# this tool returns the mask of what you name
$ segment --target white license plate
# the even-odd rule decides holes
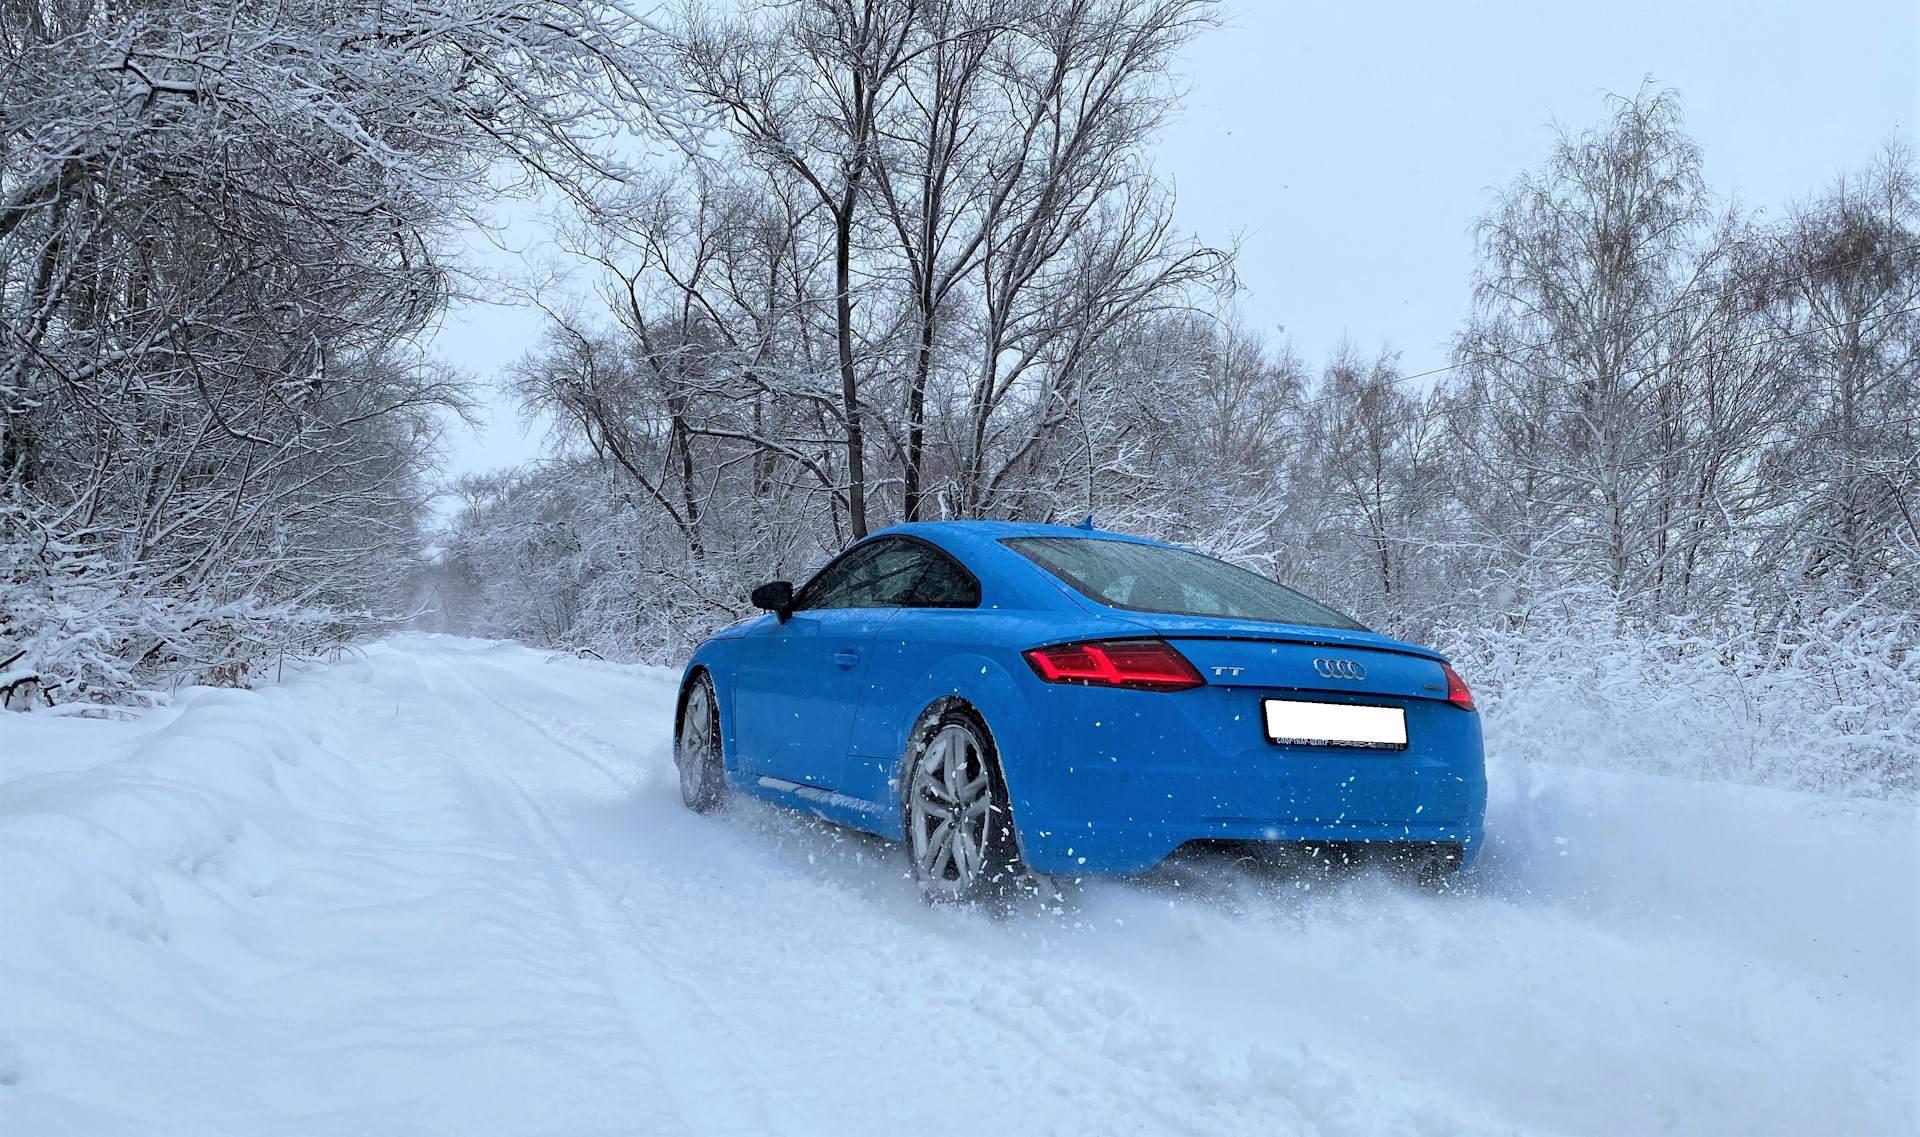
[[[1269,741],[1284,744],[1391,749],[1406,749],[1408,740],[1403,708],[1272,699],[1262,701],[1266,730]]]

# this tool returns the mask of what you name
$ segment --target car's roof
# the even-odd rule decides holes
[[[982,520],[944,520],[906,523],[893,526],[873,534],[902,534],[937,538],[943,536],[965,540],[997,540],[1015,537],[1070,537],[1107,539],[1157,545],[1165,543],[1147,538],[1097,529],[1032,522]]]
[[[1032,537],[1068,537],[1101,539],[1182,549],[1166,542],[1103,530],[1030,522],[970,520],[903,523],[874,533],[870,537],[892,534],[923,537],[959,555],[971,553],[977,558],[1001,565],[1024,564],[1035,579],[1056,580],[1038,565],[999,544],[1005,538]],[[1401,641],[1366,628],[1345,629],[1315,624],[1287,624],[1276,621],[1247,621],[1247,631],[1258,632],[1269,626],[1311,629],[1313,635],[1362,646],[1405,651],[1442,658],[1431,649]],[[1180,630],[1186,634],[1214,630],[1219,617],[1185,617],[1169,613],[1147,613],[1124,609],[1115,614],[1151,627],[1168,627],[1172,624],[1193,624]],[[1083,609],[1089,604],[1100,605],[1097,599],[1089,600],[1063,583],[1055,582],[1053,589],[1035,595]]]
[[[1047,587],[1021,592],[1030,603],[1012,603],[1009,607],[1094,612],[1128,620],[1141,628],[1166,627],[1170,621],[1184,625],[1178,635],[1220,635],[1219,617],[1185,617],[1174,614],[1113,610],[1081,595],[1030,560],[999,543],[1002,539],[1024,537],[1065,537],[1101,539],[1174,548],[1185,547],[1113,531],[1033,522],[978,520],[946,520],[898,524],[872,533],[856,545],[887,534],[925,538],[955,554],[975,558],[968,567],[1024,565],[1028,573],[995,573],[997,587],[1017,586],[1016,581],[1051,582]],[[1320,625],[1287,624],[1275,621],[1246,621],[1242,634],[1266,635],[1269,628],[1298,628],[1322,639],[1359,646],[1401,651],[1445,659],[1432,649],[1402,641],[1365,628],[1352,630]]]

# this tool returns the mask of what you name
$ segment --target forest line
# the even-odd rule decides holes
[[[1897,142],[1797,201],[1754,211],[1707,186],[1678,92],[1652,85],[1607,101],[1589,127],[1559,130],[1538,166],[1512,174],[1476,223],[1473,292],[1446,368],[1408,376],[1393,353],[1347,346],[1312,364],[1238,318],[1232,253],[1182,233],[1151,152],[1179,105],[1180,52],[1220,16],[1209,0],[841,0],[635,14],[578,0],[272,6],[175,0],[133,11],[0,0],[0,696],[11,706],[133,700],[189,682],[248,682],[272,665],[398,627],[423,625],[663,663],[747,611],[745,591],[770,576],[798,577],[850,540],[898,520],[982,517],[1077,521],[1183,542],[1261,570],[1392,634],[1440,642],[1483,679],[1519,750],[1554,757],[1577,730],[1615,730],[1626,763],[1875,795],[1911,793],[1920,741],[1915,572],[1920,556],[1920,197],[1912,155]],[[546,462],[462,483],[459,515],[435,532],[428,507],[439,431],[476,392],[416,346],[453,296],[454,248],[486,204],[515,193],[560,198],[559,244],[591,287],[541,296],[548,332],[505,378],[529,412],[558,424]],[[1621,721],[1623,707],[1661,706],[1697,726],[1665,740]]]

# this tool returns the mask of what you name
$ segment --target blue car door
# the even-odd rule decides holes
[[[909,599],[876,639],[872,662],[849,744],[846,771],[837,788],[849,797],[879,803],[896,800],[900,764],[910,729],[924,708],[927,681],[935,666],[990,634],[979,610],[982,591],[977,578],[949,554],[928,546],[929,565]]]
[[[751,774],[833,789],[840,777],[876,634],[911,593],[927,561],[921,545],[908,539],[882,538],[854,547],[820,573],[796,595],[795,610],[787,622],[768,620],[742,638],[736,664],[734,694],[737,745],[742,767]]]

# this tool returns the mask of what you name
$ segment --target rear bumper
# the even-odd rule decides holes
[[[1149,870],[1181,845],[1193,840],[1458,844],[1464,864],[1472,862],[1482,840],[1486,782],[1479,716],[1431,699],[1362,699],[1406,708],[1410,745],[1405,752],[1276,745],[1266,741],[1260,707],[1263,697],[1301,697],[1299,690],[1218,686],[1166,693],[1041,684],[1023,684],[1033,733],[999,740],[1023,854],[1033,869],[1055,875],[1129,875]],[[1315,693],[1314,698],[1344,698],[1336,693]]]
[[[1383,846],[1448,844],[1460,846],[1462,868],[1473,861],[1483,836],[1479,827],[1390,825],[1385,823],[1307,823],[1275,820],[1267,823],[1254,822],[1147,825],[1111,823],[1067,831],[1028,834],[1028,826],[1022,825],[1023,854],[1031,868],[1055,876],[1126,876],[1150,871],[1182,845],[1201,840],[1311,843],[1315,842],[1379,844]]]

